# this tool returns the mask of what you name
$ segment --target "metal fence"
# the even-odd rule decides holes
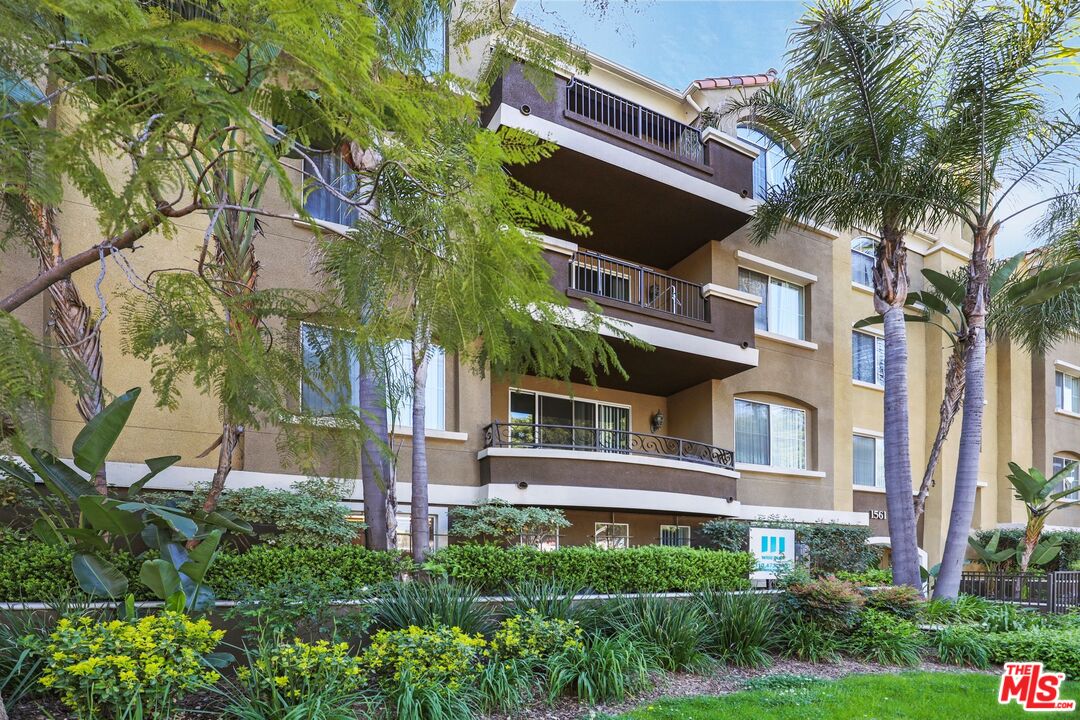
[[[1080,607],[1080,571],[1058,571],[1044,574],[1030,573],[1016,573],[964,572],[961,577],[960,592],[996,601],[1006,602],[1054,613],[1065,612],[1074,607]]]
[[[580,251],[575,253],[570,264],[570,286],[579,291],[632,304],[677,316],[704,322],[709,322],[709,307],[707,298],[703,297],[701,285],[667,275],[640,265],[590,251]]]
[[[699,164],[705,164],[704,148],[699,131],[695,128],[646,108],[638,104],[574,78],[566,86],[566,110],[665,151],[677,157]]]

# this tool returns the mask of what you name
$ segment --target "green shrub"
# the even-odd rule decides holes
[[[806,582],[797,582],[789,585],[780,595],[780,603],[786,615],[794,615],[834,629],[847,629],[853,626],[858,618],[860,610],[865,602],[865,597],[854,585],[831,576],[827,576]]]
[[[207,575],[207,581],[223,599],[242,597],[253,588],[268,587],[285,581],[306,582],[320,587],[333,596],[339,598],[363,597],[371,586],[390,581],[411,567],[411,562],[402,554],[368,550],[360,546],[348,545],[331,548],[289,548],[258,545],[243,553],[220,552]]]
[[[1030,630],[1043,629],[1052,624],[1046,616],[1036,610],[1018,607],[1010,603],[1001,602],[990,604],[984,612],[981,625],[986,631],[993,633],[1001,633],[1019,630]]]
[[[838,579],[845,580],[861,587],[882,587],[892,585],[892,569],[873,568],[858,572],[839,571],[834,573]]]
[[[56,598],[83,595],[71,570],[72,551],[69,546],[55,546],[14,534],[0,534],[0,601],[50,601]],[[153,595],[137,580],[140,561],[127,552],[119,551],[110,555],[110,559],[125,576],[132,579],[129,589],[139,599],[153,599]]]
[[[853,652],[862,659],[883,664],[907,666],[913,666],[919,664],[924,641],[921,630],[912,622],[888,613],[872,609],[868,609],[863,612],[858,626],[850,639],[850,646]]]
[[[811,569],[816,573],[833,573],[841,571],[860,573],[877,564],[880,558],[880,549],[866,544],[866,540],[872,535],[869,527],[824,523],[795,523],[779,521],[754,521],[756,527],[788,528],[794,529],[796,542],[806,544],[809,549]],[[719,519],[702,524],[698,531],[701,544],[706,547],[730,551],[747,551],[749,525],[746,521]]]
[[[224,633],[213,629],[206,619],[192,620],[182,613],[164,611],[135,620],[98,621],[86,616],[75,620],[60,618],[45,650],[46,668],[39,681],[42,686],[59,695],[64,704],[73,709],[80,718],[169,717],[172,706],[183,695],[215,683],[219,675],[202,660],[216,648]]]
[[[455,628],[470,634],[486,634],[493,628],[494,620],[488,606],[477,601],[480,593],[470,588],[440,581],[428,583],[422,582],[395,583],[381,587],[375,609],[375,622],[379,627],[390,630],[404,629],[413,626],[426,627],[443,626]]]
[[[556,579],[527,580],[510,590],[510,601],[507,606],[507,611],[511,614],[524,614],[535,609],[542,617],[566,620],[574,620],[583,612],[586,605],[577,601],[577,596],[581,594],[581,589]]]
[[[476,684],[479,692],[481,710],[488,713],[500,713],[512,716],[531,699],[537,685],[537,679],[532,661],[523,659],[503,659],[497,662],[489,662],[483,666]]]
[[[533,608],[525,613],[514,615],[502,621],[497,631],[493,635],[490,645],[491,653],[497,660],[518,659],[533,661],[542,660],[563,649],[581,646],[583,633],[581,628],[576,622],[554,618],[546,618]]]
[[[605,606],[604,610],[609,626],[618,633],[634,639],[635,643],[646,646],[655,658],[658,665],[666,670],[702,670],[710,664],[709,657],[702,651],[708,629],[706,616],[698,603],[686,600],[675,600],[652,596],[638,596],[613,600]]]
[[[546,540],[555,536],[559,529],[570,527],[570,523],[561,509],[524,506],[518,506],[499,498],[479,500],[472,506],[461,506],[450,509],[450,535],[456,538],[494,542],[503,545],[524,545],[536,547]]]
[[[605,701],[625,699],[629,695],[647,686],[650,672],[656,667],[649,653],[631,639],[622,634],[609,636],[594,634],[587,637],[583,647],[564,650],[552,656],[546,663],[546,687],[549,703],[564,694],[572,694],[585,703],[592,705]]]
[[[929,624],[937,625],[957,622],[962,623],[981,623],[985,621],[987,616],[994,608],[994,603],[979,597],[970,595],[959,595],[956,600],[938,599],[932,599],[925,603],[921,610],[921,616],[923,621]]]
[[[1080,630],[1041,629],[1012,631],[990,635],[991,659],[994,663],[1001,664],[1007,662],[1038,661],[1043,663],[1047,671],[1061,672],[1070,678],[1080,677]]]
[[[697,599],[705,614],[707,625],[704,641],[707,652],[720,661],[742,667],[764,667],[771,663],[767,651],[772,640],[776,622],[776,607],[772,596],[752,593],[731,593],[707,591]]]
[[[361,659],[351,654],[347,643],[333,643],[323,640],[309,644],[298,640],[285,644],[264,639],[246,654],[246,663],[236,668],[236,683],[231,689],[219,691],[226,701],[226,716],[248,720],[290,720],[295,717],[310,720],[336,720],[352,716],[352,706],[362,699],[367,670]]]
[[[961,666],[969,666],[981,669],[988,667],[989,663],[991,644],[985,633],[972,626],[945,626],[936,633],[935,640],[938,658],[942,663]]]
[[[755,562],[749,553],[733,553],[677,547],[648,546],[616,550],[606,550],[593,547],[570,547],[548,552],[525,547],[503,548],[494,545],[464,544],[446,547],[432,554],[426,567],[457,582],[462,582],[489,592],[504,592],[527,581],[542,578],[556,579],[569,587],[587,588],[600,593],[695,591],[707,588],[740,589],[750,586],[748,578]]]
[[[1073,564],[1080,566],[1080,530],[1054,530],[1043,532],[1041,537],[1042,541],[1050,541],[1061,540],[1061,549],[1059,554],[1041,569],[1049,572],[1057,570],[1071,569]],[[974,531],[974,537],[980,545],[985,546],[996,532],[1001,534],[998,545],[999,550],[1014,549],[1024,541],[1024,527]],[[1007,572],[1017,569],[1015,557],[1011,557],[1001,565],[1001,569]]]
[[[918,618],[925,603],[918,590],[910,586],[890,586],[868,592],[866,603],[867,607],[886,612],[910,620]]]
[[[0,696],[10,710],[25,696],[41,690],[38,680],[44,669],[44,657],[40,651],[47,642],[50,623],[43,612],[0,612]]]
[[[799,616],[792,616],[783,624],[779,636],[780,653],[783,657],[815,663],[828,662],[838,662],[843,644],[843,637],[833,628]]]
[[[335,597],[322,586],[302,580],[287,580],[262,587],[247,588],[236,604],[224,613],[224,619],[235,622],[246,640],[285,638],[298,638],[310,640],[326,637],[334,641],[351,640],[363,635],[373,622],[373,606],[366,604],[344,608],[334,605]]]

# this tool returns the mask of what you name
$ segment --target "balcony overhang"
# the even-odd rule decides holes
[[[717,183],[711,176],[715,169],[682,163],[663,157],[651,157],[648,148],[630,148],[585,126],[577,127],[567,118],[563,124],[503,103],[497,106],[487,126],[493,129],[504,126],[525,130],[560,146],[552,156],[536,163],[509,168],[514,176],[530,187],[544,192],[560,203],[587,214],[593,234],[588,243],[593,250],[620,255],[660,268],[669,268],[700,247],[704,239],[721,240],[749,222],[757,202]]]

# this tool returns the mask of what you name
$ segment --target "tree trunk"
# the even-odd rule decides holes
[[[427,373],[429,363],[428,352],[429,341],[421,331],[414,335],[412,347],[413,392],[412,405],[412,476],[411,499],[411,531],[412,553],[414,560],[419,563],[423,562],[426,556],[430,539],[429,525],[428,470],[427,464],[425,427],[426,405],[425,401]]]
[[[885,356],[884,381],[884,474],[894,584],[922,588],[912,493],[908,396],[908,350],[904,313],[909,283],[906,265],[906,248],[901,230],[883,225],[882,240],[877,247],[874,272],[875,292],[874,298],[875,308],[883,316]]]
[[[3,699],[2,694],[0,694],[0,720],[8,720],[8,716],[5,705]]]
[[[968,349],[966,361],[962,424],[953,501],[943,557],[934,593],[935,598],[954,599],[958,596],[962,570],[967,552],[977,488],[984,413],[986,353],[987,344],[985,322],[989,300],[989,251],[998,226],[988,229],[981,227],[975,234],[971,259],[968,266],[968,276],[963,310],[968,329]]]
[[[213,512],[216,508],[227,481],[228,476],[233,468],[234,455],[237,450],[244,431],[244,426],[231,424],[227,421],[223,423],[221,439],[218,450],[218,463],[206,498],[201,508],[206,512]]]
[[[51,303],[50,312],[50,327],[69,362],[80,370],[77,380],[78,394],[75,405],[83,421],[88,421],[103,409],[102,362],[100,335],[91,311],[69,277],[48,286]],[[64,262],[62,239],[56,224],[56,210],[50,206],[39,205],[35,203],[33,207],[39,230],[35,237],[35,246],[38,254],[41,271],[45,272]],[[102,496],[107,494],[106,473],[104,467],[93,478],[95,488]]]
[[[1046,515],[1033,516],[1029,518],[1025,531],[1024,543],[1025,543],[1024,549],[1020,559],[1020,573],[1027,572],[1032,555],[1041,537],[1046,521]]]
[[[371,368],[362,367],[359,377],[359,408],[367,433],[361,449],[361,472],[368,548],[379,550],[388,550],[387,519],[387,488],[391,478],[388,423],[384,385],[378,373]]]
[[[948,361],[944,397],[939,410],[939,426],[928,457],[921,484],[915,502],[915,516],[916,524],[924,512],[926,500],[930,489],[934,484],[933,478],[946,439],[960,407],[964,394],[965,355],[966,349],[958,342]]]

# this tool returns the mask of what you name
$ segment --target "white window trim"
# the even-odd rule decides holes
[[[811,427],[811,420],[809,411],[804,408],[735,396],[733,400],[733,419],[735,405],[739,401],[764,405],[770,407],[770,419],[769,452],[771,458],[772,454],[771,407],[800,411],[804,414],[806,432],[804,452],[806,465],[810,465]],[[802,468],[791,468],[779,466],[735,462],[736,470],[745,470],[751,472],[761,472],[811,477],[824,477],[825,473]],[[735,432],[733,427],[732,447],[733,457],[735,452]]]
[[[1080,378],[1080,366],[1075,365],[1066,361],[1060,360],[1055,360],[1054,364],[1056,369]]]
[[[1072,494],[1072,497],[1068,496],[1063,497],[1062,500],[1067,503],[1075,503],[1080,502],[1080,466],[1076,471],[1078,475],[1078,481]],[[1069,463],[1080,462],[1079,458],[1072,458],[1064,455],[1054,454],[1052,458],[1051,468],[1053,468],[1057,460],[1063,460],[1066,467]],[[1056,474],[1057,470],[1053,470],[1051,474]]]
[[[860,437],[867,438],[873,440],[875,445],[875,463],[879,444],[883,446],[884,434],[876,431],[854,428],[852,432],[853,441],[852,446],[852,465],[854,465],[854,437]],[[875,485],[869,485],[855,483],[854,467],[852,467],[852,485],[854,489],[861,490],[866,489],[876,491],[885,492],[885,485],[884,470],[882,467],[882,476],[879,478],[875,477]],[[882,453],[885,451],[882,446]],[[875,474],[877,469],[875,464]]]
[[[512,387],[508,388],[507,401],[508,399],[507,412],[508,418],[507,422],[510,422],[509,418],[510,410],[510,401],[514,392],[529,393],[535,396],[545,396],[574,401],[589,402],[595,405],[604,405],[615,407],[624,408],[628,410],[628,424],[629,428],[628,432],[633,432],[633,410],[632,405],[589,398],[583,398],[575,396],[549,392],[534,390],[522,387]],[[534,417],[539,417],[538,408],[534,403]]]
[[[819,347],[817,343],[811,341],[803,340],[764,330],[755,329],[755,337],[777,342],[809,350],[817,350]]]
[[[1054,403],[1055,413],[1069,417],[1080,418],[1080,414],[1064,408],[1057,405],[1058,400],[1056,386],[1056,375],[1060,373],[1064,376],[1080,381],[1080,368],[1066,362],[1058,360],[1055,364],[1054,393]]]
[[[874,383],[870,383],[852,378],[852,386],[863,388],[883,393],[884,391],[884,385],[879,385]]]
[[[852,281],[851,285],[853,289],[858,291],[872,295],[875,293],[873,288],[854,281]]]
[[[805,336],[810,334],[808,325],[809,317],[807,313],[807,283],[794,283],[775,272],[771,273],[755,268],[742,265],[736,270],[744,270],[766,276],[766,297],[755,296],[760,299],[755,309],[767,300],[772,280],[797,286],[802,294],[803,327],[802,331]],[[801,338],[792,337],[766,329],[757,328],[755,318],[755,336],[807,349],[814,350],[818,349],[817,343]],[[743,293],[749,295],[753,293]]]
[[[738,261],[738,265],[800,286],[806,286],[818,281],[818,277],[814,274],[748,253],[742,250],[737,250],[735,254]]]

